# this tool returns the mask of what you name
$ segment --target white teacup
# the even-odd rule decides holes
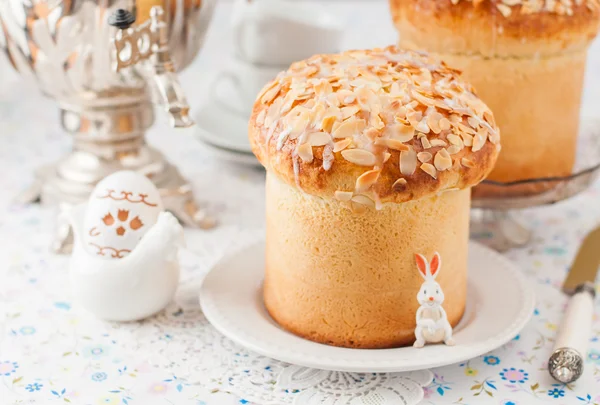
[[[320,53],[335,53],[340,51],[343,32],[343,26],[337,18],[316,4],[307,4],[292,0],[237,0],[234,7],[232,18],[235,51],[238,58],[255,64],[284,66]]]
[[[257,95],[261,91],[265,84],[277,76],[279,72],[286,69],[288,67],[263,67],[237,60],[230,61],[229,66],[218,74],[212,85],[211,98],[222,105],[222,107],[246,118],[250,116],[251,111]]]

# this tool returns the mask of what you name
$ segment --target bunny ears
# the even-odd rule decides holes
[[[419,254],[415,254],[416,263],[420,273],[424,279],[430,278],[435,279],[437,276],[441,267],[441,257],[439,253],[435,252],[434,256],[429,263],[423,255]]]

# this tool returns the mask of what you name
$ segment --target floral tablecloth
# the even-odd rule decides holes
[[[264,217],[264,172],[220,162],[188,134],[175,133],[160,124],[150,132],[150,141],[180,165],[184,174],[192,180],[199,200],[217,216],[221,226],[210,232],[186,230],[188,244],[194,252],[182,256],[183,278],[177,298],[163,313],[144,322],[123,324],[100,322],[71,301],[67,280],[68,258],[54,255],[47,250],[52,234],[55,211],[47,207],[14,205],[11,199],[31,182],[33,167],[56,159],[69,148],[68,139],[59,131],[55,106],[20,81],[0,59],[0,404],[187,404],[204,405],[301,403],[294,397],[303,391],[278,386],[282,373],[291,372],[287,365],[258,357],[224,338],[209,325],[197,305],[197,290],[204,274],[224,253],[260,236]],[[547,375],[546,364],[566,300],[559,288],[580,241],[587,232],[600,224],[600,183],[568,202],[524,212],[523,221],[534,230],[536,237],[528,248],[511,251],[506,255],[518,264],[536,287],[537,305],[531,322],[513,341],[489,354],[458,364],[433,370],[433,380],[425,389],[424,404],[497,404],[506,405],[543,404],[600,404],[600,321],[596,314],[583,378],[573,385],[558,384]],[[326,372],[311,375],[315,390],[305,404],[384,404],[369,396],[345,396],[344,391],[369,383],[378,388],[390,388],[399,375],[340,375]],[[200,102],[206,83],[196,78],[213,69],[223,58],[219,51],[229,6],[218,8],[216,18],[200,60],[184,74],[192,102]],[[335,5],[353,28],[374,20],[360,16],[385,12],[385,2],[370,6],[355,4],[351,8]],[[356,47],[393,42],[395,35],[386,17],[386,24],[377,25],[378,37],[365,41],[358,30],[353,30],[349,42]],[[598,81],[588,79],[588,92]],[[600,53],[592,52],[592,64]]]

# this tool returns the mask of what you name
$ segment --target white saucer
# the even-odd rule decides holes
[[[200,303],[205,316],[216,329],[237,343],[260,354],[282,361],[303,366],[321,369],[352,372],[401,372],[442,366],[467,360],[498,348],[516,336],[529,320],[534,310],[534,292],[525,278],[514,264],[497,253],[474,242],[470,242],[467,309],[460,323],[455,329],[456,346],[430,345],[420,349],[409,347],[373,350],[340,348],[312,342],[296,336],[280,328],[267,313],[262,300],[262,284],[264,268],[264,240],[222,259],[205,278],[200,293]]]
[[[206,143],[222,148],[231,150],[240,153],[252,154],[248,136],[248,118],[228,109],[220,102],[206,104],[195,117],[197,131],[195,131],[196,136]]]

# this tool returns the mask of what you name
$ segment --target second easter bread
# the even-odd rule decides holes
[[[400,35],[400,45],[409,49],[424,49],[454,68],[460,69],[479,95],[492,109],[502,132],[502,153],[489,179],[502,182],[567,175],[571,174],[575,159],[581,98],[588,47],[596,35],[600,21],[600,0],[390,0],[391,13]],[[521,193],[528,194],[542,190],[520,186]]]

